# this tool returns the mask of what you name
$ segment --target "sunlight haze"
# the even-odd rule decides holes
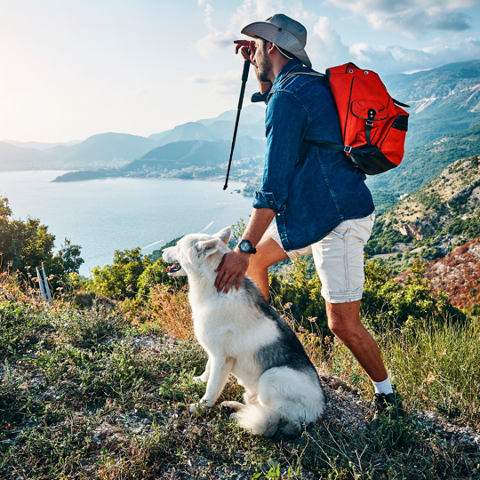
[[[449,63],[480,58],[479,19],[480,8],[478,0],[406,1],[401,3],[371,0],[280,1],[268,0],[222,1],[218,0],[138,1],[68,1],[0,0],[0,100],[0,140],[55,142],[82,140],[97,133],[118,132],[144,136],[164,131],[182,123],[215,116],[227,110],[236,108],[241,76],[241,57],[234,55],[233,38],[241,38],[240,29],[248,22],[265,19],[276,12],[283,12],[301,21],[308,29],[307,49],[315,69],[323,72],[327,67],[351,61],[384,74],[425,70]],[[254,92],[255,85],[251,77],[246,94]]]

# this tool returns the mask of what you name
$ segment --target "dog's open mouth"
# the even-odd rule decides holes
[[[181,268],[181,266],[178,262],[172,265],[167,267],[167,273],[174,273],[180,270]]]

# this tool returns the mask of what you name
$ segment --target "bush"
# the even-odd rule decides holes
[[[296,260],[290,269],[278,275],[274,273],[269,275],[270,283],[270,302],[279,310],[288,307],[289,312],[303,328],[311,331],[313,321],[323,334],[329,334],[328,324],[325,307],[325,302],[321,294],[321,283],[317,273],[315,272],[312,278],[308,277],[307,261],[302,258]]]
[[[390,270],[373,261],[366,262],[364,291],[362,303],[362,309],[369,325],[374,331],[378,332],[387,326],[393,326],[408,327],[414,325],[423,325],[428,320],[434,320],[438,323],[443,323],[447,320],[465,320],[465,315],[451,304],[446,294],[439,292],[434,296],[428,279],[424,279],[425,265],[417,259],[412,263],[411,272],[406,278],[404,285],[394,279]]]
[[[92,270],[93,277],[91,287],[96,291],[114,298],[132,298],[136,296],[137,292],[137,285],[139,278],[149,265],[150,261],[147,256],[141,255],[141,249],[138,247],[132,250],[115,251],[112,265],[106,265],[104,268],[96,267]]]
[[[57,253],[53,254],[55,236],[48,232],[48,228],[40,223],[39,219],[29,218],[25,221],[12,218],[12,211],[9,206],[8,199],[0,197],[0,270],[11,270],[25,276],[34,275],[36,266],[40,268],[43,264],[48,275],[53,275],[52,280],[54,288],[68,280],[68,274],[77,273],[84,260],[80,257],[81,247],[77,245],[72,245],[68,239]]]
[[[413,325],[423,325],[429,320],[442,324],[447,320],[462,321],[466,318],[465,314],[451,304],[446,294],[439,292],[435,296],[431,289],[429,279],[424,279],[425,265],[416,259],[411,266],[411,272],[403,284],[394,279],[392,271],[375,261],[367,261],[365,267],[365,281],[363,298],[361,303],[362,313],[369,328],[377,333],[387,327],[398,327],[409,328]],[[283,274],[270,274],[271,291],[270,301],[278,310],[288,306],[289,311],[302,327],[312,332],[312,320],[314,317],[316,326],[325,335],[330,335],[325,307],[325,302],[321,294],[321,283],[316,272],[310,280],[307,273],[307,262],[303,259],[297,259],[291,269]]]
[[[167,264],[160,258],[153,262],[148,256],[141,254],[141,249],[138,247],[134,249],[121,251],[116,250],[114,254],[113,264],[102,268],[96,267],[92,270],[93,280],[88,286],[91,290],[116,299],[133,299],[139,295],[139,301],[143,300],[140,297],[148,295],[153,287],[158,284],[175,285],[184,285],[186,282],[186,277],[169,277],[167,273]]]

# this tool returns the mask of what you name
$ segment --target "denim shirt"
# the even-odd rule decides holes
[[[300,249],[319,241],[345,220],[362,218],[375,211],[371,194],[365,183],[365,175],[352,165],[343,152],[312,146],[304,140],[324,140],[334,143],[343,144],[339,119],[331,92],[318,77],[306,75],[285,76],[291,72],[312,71],[296,60],[291,60],[280,72],[270,90],[262,95],[254,94],[252,101],[265,100],[267,104],[266,115],[266,133],[267,143],[262,186],[255,194],[253,207],[258,209],[265,208],[275,211],[278,231],[285,251]]]

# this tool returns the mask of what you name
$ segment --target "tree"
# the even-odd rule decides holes
[[[0,197],[0,269],[13,271],[19,274],[27,275],[30,269],[35,269],[43,264],[47,273],[54,275],[53,281],[54,287],[66,278],[67,274],[77,272],[84,261],[80,256],[82,247],[76,245],[72,245],[68,239],[57,253],[53,253],[54,248],[55,236],[48,232],[48,227],[41,224],[39,219],[29,218],[25,221],[12,218],[12,211],[6,197]]]

